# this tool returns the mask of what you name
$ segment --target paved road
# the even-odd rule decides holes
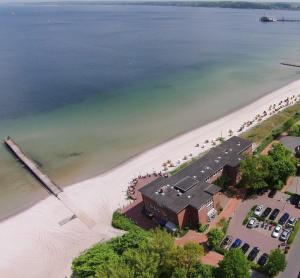
[[[287,256],[288,265],[285,271],[279,275],[279,278],[297,278],[299,274],[300,270],[300,235],[299,233],[289,252]]]

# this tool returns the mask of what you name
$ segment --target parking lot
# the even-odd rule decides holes
[[[247,242],[250,246],[250,247],[246,254],[247,256],[253,247],[257,247],[261,250],[257,256],[255,262],[264,252],[269,254],[271,250],[278,248],[278,245],[282,243],[279,238],[273,238],[271,235],[273,231],[273,226],[270,231],[269,228],[265,229],[259,225],[259,227],[249,229],[246,225],[242,225],[244,219],[253,206],[258,205],[263,205],[264,209],[268,207],[272,208],[272,210],[276,208],[280,210],[278,215],[274,221],[278,221],[282,215],[286,212],[292,217],[300,218],[300,209],[296,208],[295,206],[290,204],[288,200],[289,196],[278,191],[274,198],[269,198],[266,193],[262,196],[256,196],[242,202],[235,212],[230,222],[228,229],[227,234],[233,237],[233,241],[238,238],[242,241],[242,245]]]

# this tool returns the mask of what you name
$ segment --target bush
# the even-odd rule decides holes
[[[200,223],[198,228],[198,232],[201,233],[205,232],[207,230],[208,226],[209,225],[205,225]]]
[[[117,211],[116,210],[113,214],[112,221],[112,226],[118,229],[124,230],[125,231],[129,231],[133,229],[139,229],[132,220],[128,218],[119,212]]]
[[[300,229],[300,221],[299,219],[296,223],[294,228],[287,242],[290,246],[292,244],[296,237]]]
[[[229,251],[219,246],[215,246],[213,249],[214,251],[222,255],[224,255]]]
[[[224,218],[222,218],[218,224],[222,230],[222,231],[225,235],[227,232],[227,228],[228,230],[229,223],[231,219],[231,217],[227,220]]]

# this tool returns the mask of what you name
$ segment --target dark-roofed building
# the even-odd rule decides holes
[[[140,189],[144,204],[145,212],[154,216],[159,223],[163,224],[170,221],[181,228],[186,226],[195,227],[199,225],[199,223],[204,224],[208,223],[215,215],[220,202],[220,192],[221,188],[213,184],[215,180],[224,174],[229,178],[231,185],[236,184],[240,179],[239,165],[244,156],[252,153],[252,144],[250,141],[234,136],[218,146],[214,147],[206,154],[176,174],[167,178],[161,177],[157,179]]]

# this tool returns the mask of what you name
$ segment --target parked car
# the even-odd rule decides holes
[[[261,216],[264,218],[269,217],[267,216],[271,213],[272,209],[269,207],[267,207],[263,212]]]
[[[253,217],[249,219],[247,226],[249,228],[253,228],[255,226],[256,222],[256,218]]]
[[[225,248],[229,246],[233,239],[231,236],[226,236],[224,240],[222,241],[221,246],[223,248]]]
[[[280,211],[280,210],[276,208],[277,209],[274,209],[269,217],[270,220],[275,220],[278,215]]]
[[[279,239],[282,241],[286,241],[288,238],[291,232],[291,229],[285,228],[281,234]]]
[[[289,214],[288,213],[284,213],[280,218],[278,222],[280,225],[284,225],[287,220],[289,219]]]
[[[242,241],[240,239],[236,239],[233,243],[230,248],[233,249],[233,248],[237,248],[241,245]]]
[[[297,206],[300,201],[300,199],[299,195],[292,195],[290,198],[290,202],[291,204],[296,206],[297,208]]]
[[[261,196],[265,194],[268,190],[267,188],[261,188],[263,189],[259,189],[257,192],[258,195]]]
[[[272,233],[272,237],[277,238],[278,237],[280,232],[282,228],[282,227],[279,223],[274,229]]]
[[[254,247],[250,252],[248,256],[248,259],[251,261],[253,261],[256,257],[260,250],[258,247]]]
[[[244,243],[241,248],[241,249],[244,254],[249,250],[250,246],[248,243]]]
[[[259,258],[258,263],[260,266],[264,266],[266,263],[268,258],[268,254],[266,253],[265,253]]]
[[[287,221],[286,226],[287,227],[294,228],[295,225],[297,221],[297,218],[293,217],[292,217]]]
[[[259,205],[258,207],[257,205],[254,211],[254,215],[259,216],[262,214],[263,209],[263,205]]]
[[[269,192],[268,197],[270,198],[274,198],[275,194],[276,196],[277,190],[275,189],[273,189]]]

